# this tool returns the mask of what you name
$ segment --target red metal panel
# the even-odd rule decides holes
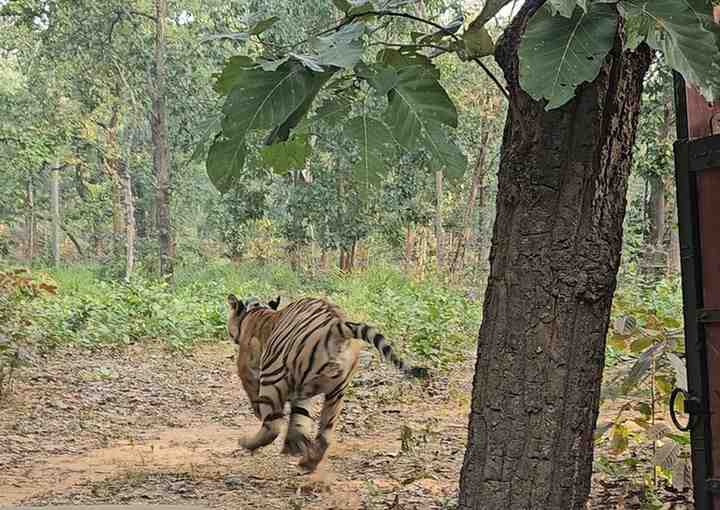
[[[697,90],[694,86],[688,84],[687,92],[688,138],[693,139],[708,136],[714,134],[720,134],[720,100],[713,103],[708,102]],[[714,9],[715,22],[720,23],[720,6],[716,6]],[[713,125],[717,131],[713,132]]]
[[[700,247],[699,251],[702,267],[703,297],[703,308],[708,309],[720,310],[720,208],[720,168],[703,171],[696,174]],[[711,444],[706,446],[712,448],[712,466],[711,477],[716,478],[720,477],[720,324],[705,324],[705,332],[708,378],[708,393],[710,410]],[[695,139],[720,134],[720,100],[713,103],[709,102],[698,93],[696,88],[690,85],[686,88],[688,129],[688,138]],[[713,495],[713,505],[714,509],[720,509],[720,495]],[[720,7],[714,7],[715,21],[720,23]]]

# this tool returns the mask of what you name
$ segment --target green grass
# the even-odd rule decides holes
[[[410,279],[398,269],[390,266],[380,266],[349,275],[332,272],[320,275],[295,273],[285,264],[232,263],[224,260],[215,260],[199,265],[178,268],[175,285],[171,286],[157,280],[137,276],[129,283],[107,280],[103,268],[90,266],[72,266],[44,271],[59,287],[56,295],[45,294],[35,298],[19,297],[14,302],[18,313],[27,318],[16,333],[18,337],[42,346],[75,343],[91,346],[124,344],[161,339],[172,347],[182,349],[204,341],[225,341],[225,301],[227,294],[233,293],[242,298],[254,296],[266,301],[278,295],[283,296],[283,304],[304,296],[326,297],[340,305],[353,320],[366,321],[378,327],[397,348],[436,365],[443,365],[462,357],[474,343],[480,323],[481,303],[466,300],[464,289],[450,287],[433,277],[420,283]]]

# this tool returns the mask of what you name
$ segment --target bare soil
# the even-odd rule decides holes
[[[348,398],[328,461],[313,475],[303,475],[296,466],[297,459],[280,455],[281,441],[252,455],[237,451],[238,436],[258,426],[233,369],[233,348],[227,344],[204,344],[184,353],[170,352],[158,344],[89,350],[70,346],[33,360],[32,366],[19,371],[11,396],[0,404],[0,505],[99,504],[201,504],[216,508],[317,510],[402,509],[432,510],[454,507],[464,448],[473,365],[472,360],[450,372],[453,378],[437,377],[427,384],[411,384],[380,364],[370,351],[362,354],[362,365]],[[592,509],[646,508],[632,483],[598,474],[593,485]],[[689,508],[686,495],[661,490],[662,508]]]

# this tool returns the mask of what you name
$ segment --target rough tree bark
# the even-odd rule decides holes
[[[511,100],[504,134],[498,178],[497,211],[472,396],[468,443],[461,475],[459,509],[584,509],[590,488],[594,429],[598,411],[606,335],[620,257],[626,193],[643,80],[652,55],[644,44],[637,53],[622,53],[622,41],[618,39],[595,82],[578,87],[577,96],[558,110],[544,111],[545,103],[532,100],[519,86],[517,49],[528,19],[544,1],[527,1],[511,24],[496,51],[496,59],[506,75]]]
[[[167,0],[155,0],[155,34],[154,61],[155,75],[152,90],[152,101],[151,124],[153,149],[153,165],[156,189],[156,197],[157,227],[160,257],[160,272],[163,277],[172,278],[174,270],[173,263],[175,256],[175,246],[170,223],[170,201],[171,195],[170,180],[171,182],[168,154],[168,135],[165,102],[166,85],[165,51],[166,40],[165,33],[167,14]]]

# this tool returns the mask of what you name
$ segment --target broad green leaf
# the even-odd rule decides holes
[[[615,453],[620,453],[624,452],[627,448],[629,444],[628,435],[629,437],[629,432],[627,428],[624,424],[620,423],[621,424],[616,424],[612,427],[612,431],[610,447]]]
[[[440,124],[436,122],[429,122],[426,126],[426,136],[422,141],[422,146],[429,154],[429,166],[435,171],[442,171],[449,179],[458,179],[462,177],[467,167],[467,158],[460,148],[449,138],[444,127]]]
[[[413,50],[402,51],[397,49],[384,49],[379,51],[376,58],[377,62],[392,66],[397,70],[407,67],[421,66],[435,78],[439,80],[440,76],[439,70],[433,65],[431,60],[427,56],[417,53]]]
[[[574,11],[577,4],[577,0],[549,0],[547,4],[553,16],[559,14],[564,17],[568,18],[572,17]]]
[[[273,129],[266,139],[265,144],[269,145],[278,141],[286,141],[290,134],[290,132],[298,126],[302,120],[306,118],[307,114],[310,110],[315,99],[320,90],[330,77],[332,73],[326,73],[319,76],[317,81],[309,92],[306,98],[294,112],[281,124]]]
[[[226,136],[233,137],[235,133],[243,133],[249,130],[261,128],[272,128],[283,123],[310,97],[314,97],[329,77],[329,73],[315,73],[294,62],[286,62],[277,71],[269,72],[256,68],[242,70],[239,78],[229,94],[223,109],[226,116],[223,122],[223,131]]]
[[[489,33],[485,27],[471,24],[463,34],[462,37],[468,57],[481,58],[493,54],[495,47],[494,43]]]
[[[317,52],[317,59],[321,65],[338,67],[347,69],[351,68],[361,60],[364,50],[361,39],[365,31],[365,26],[359,23],[352,23],[343,27],[332,35],[316,38],[313,42],[313,46]]]
[[[206,162],[207,173],[211,181],[217,190],[224,193],[231,189],[235,182],[239,180],[242,174],[246,156],[246,146],[243,132],[243,136],[231,139],[216,138],[209,150]]]
[[[377,63],[373,63],[375,64],[358,66],[356,72],[359,76],[368,81],[375,90],[378,95],[385,96],[391,89],[397,85],[399,79],[397,71],[394,67]]]
[[[295,136],[290,140],[273,144],[262,148],[260,152],[265,165],[272,168],[276,174],[285,174],[292,170],[299,170],[303,168],[311,149],[309,142],[309,135],[304,134]]]
[[[337,95],[321,104],[315,112],[315,115],[311,118],[314,120],[318,120],[332,124],[340,121],[344,121],[349,115],[352,107],[352,101],[344,95]]]
[[[612,47],[618,26],[618,17],[616,9],[612,4],[592,3],[587,13],[576,8],[572,17],[553,16],[545,9],[538,10],[529,23],[520,45],[519,51],[521,87],[536,100],[547,99],[546,109],[550,110],[561,106],[568,102],[575,94],[576,87],[582,83],[592,81],[597,77],[606,56]]]
[[[623,393],[628,393],[634,389],[646,376],[652,365],[652,360],[663,353],[667,346],[667,342],[659,342],[650,347],[641,354],[622,383],[622,389]]]
[[[393,144],[393,136],[389,129],[380,120],[364,115],[350,119],[346,124],[344,129],[345,135],[354,140],[358,146],[358,161],[354,168],[355,174],[360,178],[373,183],[378,182],[381,176],[386,172],[387,168],[384,155],[389,151],[387,146]]]
[[[235,62],[236,69],[225,69],[223,73],[227,78],[223,83],[224,88],[230,88],[223,110],[225,114],[222,124],[222,136],[216,139],[208,154],[206,165],[209,177],[218,190],[224,192],[230,189],[232,185],[241,175],[247,152],[245,138],[248,131],[263,128],[274,128],[265,143],[269,144],[279,140],[284,141],[311,108],[314,99],[323,85],[332,76],[332,72],[315,73],[306,69],[297,62],[284,62],[277,70],[269,72],[257,67],[248,68]]]
[[[348,12],[352,6],[352,4],[347,0],[332,0],[332,1],[336,8],[344,13]]]
[[[227,95],[230,91],[242,78],[247,70],[254,67],[255,63],[249,57],[243,56],[234,56],[227,61],[222,71],[214,75],[216,82],[214,86],[215,91],[222,96]]]
[[[683,75],[686,80],[698,86],[707,100],[716,98],[718,69],[716,65],[720,52],[713,33],[709,29],[711,17],[710,6],[693,0],[621,0],[618,5],[620,11],[624,18],[631,20],[635,18],[645,19],[648,29],[646,41],[652,47],[662,52],[668,65]]]
[[[457,112],[454,105],[444,89],[426,68],[419,66],[411,66],[398,69],[398,80],[396,84],[388,93],[389,104],[385,114],[386,121],[403,147],[413,146],[421,135],[427,135],[430,123],[441,123],[453,127],[457,127]]]

